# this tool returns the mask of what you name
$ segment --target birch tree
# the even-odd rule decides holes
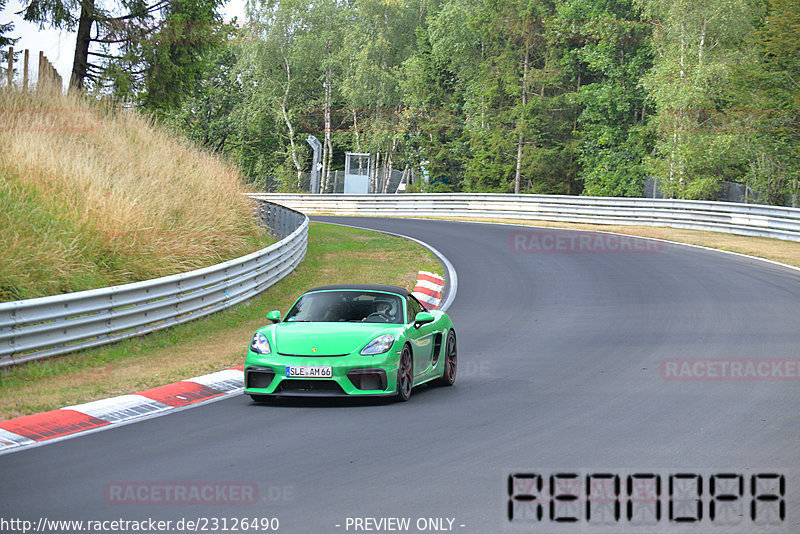
[[[388,180],[388,174],[378,175],[380,167],[392,168],[400,148],[399,141],[403,134],[401,121],[403,101],[399,82],[402,64],[414,51],[416,39],[416,29],[424,17],[425,9],[422,2],[411,2],[407,4],[377,0],[355,0],[349,12],[343,47],[344,61],[343,96],[352,115],[352,144],[359,150],[373,153],[372,191],[384,189]]]
[[[736,171],[729,164],[736,159],[734,134],[721,127],[727,119],[724,113],[729,96],[725,92],[730,88],[732,68],[746,58],[743,42],[752,29],[749,4],[743,0],[637,0],[653,26],[654,65],[643,81],[656,105],[657,155],[649,161],[650,170],[660,181],[660,187],[668,196],[682,198],[708,198],[715,192],[719,180]]]
[[[309,7],[307,2],[291,0],[280,0],[274,3],[260,4],[251,10],[250,15],[255,22],[255,42],[245,47],[239,67],[251,80],[253,95],[251,103],[259,109],[275,115],[275,123],[281,127],[280,135],[283,141],[283,165],[267,172],[275,172],[286,188],[299,191],[302,187],[303,172],[306,168],[307,149],[298,129],[300,118],[311,104],[303,90],[311,82],[312,69],[298,44],[309,30],[305,17]],[[289,168],[296,177],[292,182],[285,174]]]
[[[575,90],[577,101],[583,108],[576,124],[576,132],[580,139],[578,154],[584,186],[583,194],[610,196],[641,196],[646,173],[644,161],[651,148],[650,130],[645,127],[651,111],[646,92],[640,83],[641,76],[651,67],[650,25],[645,22],[631,0],[568,0],[558,6],[557,32],[560,39],[572,45],[567,53],[567,62],[574,62],[576,70]]]
[[[796,0],[772,0],[764,5],[764,15],[748,44],[748,49],[752,52],[751,61],[741,65],[735,73],[737,98],[734,102],[736,127],[740,135],[742,152],[747,156],[748,164],[743,183],[757,194],[754,202],[798,206],[800,199],[800,81],[800,2]]]

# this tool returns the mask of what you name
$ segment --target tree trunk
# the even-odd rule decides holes
[[[332,89],[332,72],[327,68],[325,76],[325,110],[324,114],[325,130],[324,135],[322,165],[323,163],[322,176],[322,184],[321,192],[326,192],[330,181],[331,164],[332,158],[331,125]]]
[[[361,152],[360,136],[359,135],[357,117],[357,113],[355,108],[356,107],[352,108],[353,124],[353,128],[356,148],[356,152]]]
[[[371,174],[371,181],[370,192],[375,193],[378,189],[377,185],[378,181],[378,170],[380,166],[381,152],[377,150],[375,158],[375,164],[373,168],[370,172]]]
[[[281,104],[282,115],[288,130],[289,136],[291,157],[297,173],[297,183],[298,189],[302,184],[302,165],[299,159],[296,145],[294,139],[294,129],[287,112],[287,106],[291,83],[291,73],[288,59],[284,58],[285,69],[287,78],[285,90]]]
[[[73,67],[70,80],[70,87],[79,90],[83,89],[88,67],[88,55],[91,36],[91,28],[94,21],[94,0],[83,0],[81,3],[81,10],[78,24],[76,45],[74,57]]]
[[[385,162],[385,171],[384,173],[385,179],[382,190],[383,194],[388,193],[389,182],[390,182],[392,175],[392,169],[393,157],[396,152],[398,141],[396,136],[392,140],[391,148],[386,157]]]
[[[525,41],[525,53],[523,63],[523,72],[521,97],[522,99],[522,109],[517,123],[518,133],[517,151],[515,175],[515,186],[514,190],[515,194],[519,194],[521,187],[521,171],[524,141],[523,124],[523,118],[527,104],[528,96],[528,74],[530,63],[530,28]]]

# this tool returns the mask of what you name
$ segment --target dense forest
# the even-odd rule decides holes
[[[219,0],[129,0],[103,11],[94,0],[81,0],[80,10],[58,0],[32,0],[25,16],[40,23],[78,27],[89,19],[90,33],[83,32],[88,58],[82,64],[77,54],[72,83],[93,94],[110,93],[171,123],[198,142],[236,162],[253,185],[275,191],[296,191],[311,163],[308,134],[322,140],[322,187],[330,190],[332,170],[343,168],[344,151],[371,152],[378,166],[391,166],[417,178],[410,190],[642,196],[645,178],[654,177],[665,196],[694,199],[714,198],[721,182],[737,182],[752,190],[751,202],[797,205],[800,188],[800,2],[796,0],[296,0],[248,1],[246,23],[222,24]]]

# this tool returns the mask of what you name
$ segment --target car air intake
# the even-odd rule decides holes
[[[348,379],[353,383],[354,387],[360,390],[379,390],[384,391],[387,387],[387,379],[385,371],[381,369],[360,369],[351,371],[347,375]]]
[[[274,391],[284,395],[293,395],[312,396],[316,395],[323,396],[329,396],[346,395],[337,382],[331,380],[311,379],[284,379]]]
[[[258,388],[260,389],[269,387],[269,386],[274,378],[275,374],[273,370],[268,368],[248,367],[246,371],[245,383],[247,388]]]

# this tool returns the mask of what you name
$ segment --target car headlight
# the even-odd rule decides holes
[[[270,344],[265,336],[262,333],[258,332],[253,336],[250,346],[250,350],[256,353],[263,354],[270,354],[271,350]]]
[[[360,352],[361,355],[372,355],[381,354],[389,351],[394,342],[394,335],[385,334],[376,338],[366,345]]]

